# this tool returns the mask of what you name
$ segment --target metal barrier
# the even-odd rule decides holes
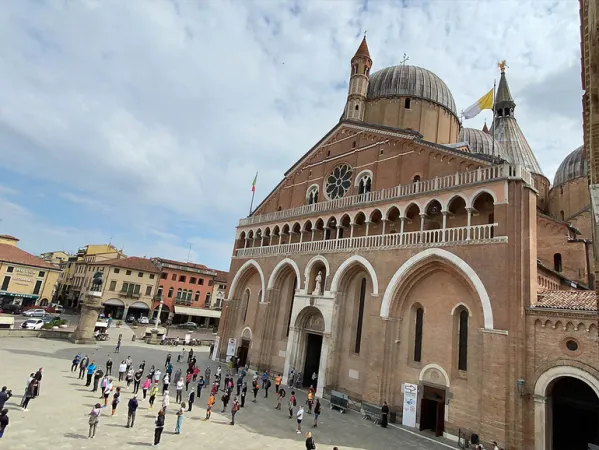
[[[349,396],[340,392],[332,390],[330,396],[330,407],[331,409],[335,408],[339,409],[341,413],[345,413],[346,409],[348,409],[349,400]]]
[[[361,407],[362,418],[365,419],[372,420],[375,424],[379,424],[382,419],[382,410],[381,406],[366,402],[363,401]]]

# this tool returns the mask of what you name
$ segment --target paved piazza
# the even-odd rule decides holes
[[[140,401],[135,428],[125,429],[127,404],[132,392],[124,389],[116,415],[111,417],[109,407],[101,419],[95,439],[87,440],[87,416],[92,406],[99,400],[70,369],[72,357],[78,352],[86,353],[103,367],[108,356],[113,358],[113,375],[118,372],[119,359],[131,355],[135,368],[145,358],[147,370],[152,364],[163,369],[166,354],[171,351],[176,362],[176,351],[182,348],[153,346],[131,341],[131,329],[111,329],[111,341],[94,346],[78,346],[64,341],[33,338],[1,338],[0,343],[0,384],[9,386],[15,395],[8,403],[10,423],[1,441],[1,448],[16,450],[33,448],[78,449],[136,448],[151,445],[153,437],[153,424],[161,396],[157,397],[154,410],[148,413],[147,402]],[[274,385],[267,401],[260,391],[257,405],[250,402],[238,413],[235,426],[228,425],[230,418],[218,412],[213,414],[210,422],[203,422],[207,397],[204,392],[201,399],[196,400],[192,413],[186,413],[181,435],[174,435],[175,420],[174,388],[160,448],[197,448],[198,444],[210,449],[304,449],[305,437],[295,434],[295,420],[289,420],[285,411],[274,411]],[[312,431],[318,450],[331,449],[337,445],[340,450],[357,449],[443,450],[456,447],[396,428],[383,429],[361,419],[360,413],[341,414],[328,408],[328,402],[324,402],[318,429],[304,428]],[[24,412],[18,407],[27,377],[40,367],[44,367],[41,396],[30,402],[29,411]],[[208,362],[206,347],[195,350],[202,373]],[[124,336],[120,355],[113,353],[116,332],[122,332]],[[215,410],[219,411],[223,408],[218,396]],[[305,425],[311,424],[311,416],[305,415]],[[301,392],[297,399],[303,404],[305,397]],[[216,363],[209,361],[214,373]]]

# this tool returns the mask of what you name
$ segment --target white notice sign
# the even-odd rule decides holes
[[[220,336],[216,336],[215,339],[213,352],[212,356],[212,360],[216,362],[217,358],[219,348]]]
[[[414,384],[406,383],[404,385],[404,401],[403,410],[402,425],[410,427],[416,427],[416,411],[418,392],[418,385]]]
[[[228,341],[227,347],[226,358],[226,362],[229,362],[234,355],[235,355],[236,347],[236,341],[238,341],[234,338],[230,338]]]

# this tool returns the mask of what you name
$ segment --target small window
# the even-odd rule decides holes
[[[579,347],[577,342],[573,340],[568,340],[566,343],[566,348],[571,351],[573,352],[577,351]]]
[[[198,283],[199,285],[203,285],[204,283],[204,279],[200,278],[198,281]]]
[[[423,324],[423,316],[424,312],[422,308],[418,308],[416,312],[415,328],[414,351],[414,358],[413,358],[415,362],[420,362],[422,358],[422,346]]]
[[[115,291],[117,282],[116,280],[112,280],[110,281],[109,290],[111,291]]]
[[[181,298],[182,294],[182,290],[180,287],[177,291],[177,295],[176,298],[179,299]]]
[[[161,297],[163,294],[163,286],[159,286],[159,288],[157,290],[156,296],[159,297]]]
[[[4,291],[8,290],[9,285],[10,283],[11,277],[9,276],[5,276],[3,280],[2,285],[0,289]]]
[[[143,272],[138,272],[138,277],[143,277]]]
[[[150,279],[154,279],[155,277],[155,275],[154,274],[150,274],[149,277]]]
[[[161,279],[167,279],[168,274],[166,273],[162,273],[161,275]]]
[[[9,266],[9,268],[8,266],[6,272],[9,272],[10,273],[14,271],[14,267],[13,266]]]
[[[42,280],[37,280],[33,292],[34,295],[38,295],[40,292],[42,284],[43,283]]]
[[[176,274],[172,274],[172,278],[171,276],[172,281],[176,281],[177,277],[177,276]]]
[[[45,272],[44,271],[40,271],[38,274],[38,277],[43,277],[45,276]]]
[[[132,273],[132,271],[131,270],[127,270],[126,273],[126,275],[131,275]]]
[[[558,272],[562,272],[562,257],[560,253],[555,253],[554,256],[554,270]]]
[[[368,67],[366,66],[365,65],[363,73],[366,75],[368,74]]]
[[[411,100],[410,98],[406,98],[404,103],[405,109],[411,109]]]
[[[197,277],[191,277],[190,280],[190,284],[196,284],[197,279],[195,278]]]
[[[195,300],[196,302],[200,300],[200,291],[196,291],[195,294],[194,302]]]
[[[173,287],[170,287],[168,291],[168,298],[172,298],[173,297],[174,289]]]
[[[152,288],[152,286],[148,286],[146,287],[146,291],[145,295],[147,296],[151,296]]]
[[[186,276],[181,275],[180,277],[179,275],[179,282],[186,282]]]
[[[413,179],[413,181],[414,183],[422,181],[421,180],[421,179],[420,175],[415,175]]]
[[[353,141],[352,146],[352,148],[356,148],[356,141]]]
[[[560,212],[560,218],[563,222],[565,219],[564,211],[562,209]]]
[[[563,186],[560,186],[560,195],[563,195]]]
[[[213,280],[209,280],[208,285],[209,286],[213,286],[214,283]]]
[[[330,157],[331,155],[331,153],[329,149],[327,152],[327,157]]]
[[[120,273],[120,269],[116,268],[115,267],[114,272],[115,274],[119,274]]]
[[[467,371],[467,362],[468,340],[468,311],[464,309],[460,313],[459,318],[458,341],[458,369],[462,371]]]
[[[209,307],[210,307],[211,298],[211,294],[207,292],[205,300],[205,304],[204,306],[208,308]]]
[[[358,111],[359,111],[359,105],[355,105],[355,110]]]

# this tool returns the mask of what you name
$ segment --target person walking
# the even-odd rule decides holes
[[[282,388],[280,388],[276,394],[277,394],[277,400],[276,404],[275,409],[280,410],[281,410],[281,407],[283,399],[284,398],[286,393],[284,389]]]
[[[117,387],[115,392],[113,396],[112,405],[111,403],[112,409],[112,414],[110,415],[114,416],[116,412],[117,407],[120,401],[120,392],[121,388],[119,387]]]
[[[176,402],[178,403],[182,401],[182,396],[183,384],[184,386],[183,380],[179,379],[176,383]]]
[[[93,376],[97,366],[96,365],[95,361],[92,361],[87,367],[87,378],[85,386],[87,387],[91,385],[92,377]]]
[[[6,386],[3,386],[1,391],[0,392],[0,410],[3,410],[4,408],[5,403],[9,400],[12,395],[12,391],[8,390]]]
[[[222,394],[221,400],[223,403],[223,408],[221,412],[222,413],[224,413],[228,404],[230,398],[229,393],[230,392],[226,391]]]
[[[160,370],[158,369],[154,371],[153,375],[155,382],[159,382],[162,374]]]
[[[289,398],[288,408],[289,410],[289,419],[291,419],[293,417],[294,409],[297,403],[295,395],[295,391],[291,391],[291,395]]]
[[[143,385],[142,386],[142,390],[143,400],[146,400],[147,392],[148,390],[151,386],[151,377],[147,377],[145,380]]]
[[[211,370],[210,366],[207,366],[205,370],[204,378],[205,380],[205,385],[209,386],[210,384],[210,380]]]
[[[252,389],[253,391],[253,398],[252,402],[255,403],[257,402],[257,395],[260,387],[258,381],[259,380],[254,380]]]
[[[312,414],[313,403],[314,397],[314,392],[312,388],[313,387],[311,387],[308,392],[306,403],[308,406],[308,414]]]
[[[79,365],[79,379],[83,379],[85,371],[87,367],[89,360],[88,356],[86,354],[85,357],[82,358]]]
[[[243,385],[243,378],[239,376],[237,379],[236,383],[237,389],[237,396],[240,396],[240,392]]]
[[[9,424],[8,409],[4,408],[0,410],[0,438],[2,438],[4,434],[6,428]]]
[[[155,447],[159,445],[161,437],[165,422],[165,416],[164,411],[160,410],[156,419],[155,423],[154,442],[153,446]]]
[[[164,367],[166,368],[171,361],[172,356],[171,353],[168,353],[166,357],[165,363]]]
[[[271,386],[272,384],[270,379],[268,379],[266,380],[265,389],[265,394],[264,398],[268,398],[268,390]]]
[[[128,405],[128,415],[126,428],[129,428],[134,426],[135,419],[136,415],[136,411],[139,405],[136,394],[129,400]]]
[[[201,392],[205,385],[205,381],[203,376],[200,376],[197,386],[197,398],[199,399],[201,396]]]
[[[176,384],[182,377],[182,373],[181,368],[177,368],[173,377],[172,382]]]
[[[169,392],[168,390],[163,392],[162,407],[162,411],[166,414],[167,409],[170,403]]]
[[[108,380],[108,375],[105,375],[102,379],[100,383],[100,394],[99,398],[102,399],[104,398],[104,391],[108,383],[109,379]]]
[[[232,404],[231,413],[232,418],[230,424],[231,425],[235,425],[235,417],[240,408],[240,404],[237,398],[235,396]]]
[[[301,434],[301,424],[303,419],[304,411],[303,405],[300,405],[300,406],[296,414],[297,420],[297,434]]]
[[[193,389],[189,392],[188,401],[188,411],[190,412],[192,411],[192,407],[195,400],[195,392]]]
[[[389,407],[386,401],[384,401],[381,410],[381,427],[386,428],[388,424],[388,421]]]
[[[187,392],[189,389],[189,385],[192,381],[192,376],[193,378],[192,371],[188,370],[186,374],[185,381],[185,388]]]
[[[311,432],[307,432],[306,435],[306,440],[305,442],[306,450],[315,450],[316,448]]]
[[[90,412],[88,421],[89,427],[88,439],[91,439],[95,437],[96,430],[100,419],[100,415],[102,410],[102,407],[100,403],[96,403],[92,408]]]
[[[211,415],[212,408],[215,402],[215,398],[213,393],[210,394],[207,404],[206,415],[206,416],[204,420],[206,421],[210,419]]]
[[[163,385],[162,392],[163,394],[168,391],[170,382],[170,378],[168,373],[166,373],[163,378]]]
[[[103,369],[97,369],[94,375],[93,382],[93,387],[92,392],[97,392],[100,380],[103,378],[104,374],[102,370]]]
[[[110,357],[108,357],[108,359],[106,362],[106,374],[108,375],[112,375],[112,367],[113,363]]]
[[[21,404],[20,406],[23,407],[23,405],[25,402],[27,393],[31,382],[34,378],[34,373],[31,373],[27,380],[26,381],[26,385],[24,393],[22,397]]]
[[[318,425],[318,418],[321,412],[321,404],[319,399],[317,398],[316,397],[316,402],[314,406],[314,419],[313,426],[315,429]]]
[[[110,393],[113,389],[113,386],[112,379],[109,379],[103,392],[104,402],[104,407],[108,406],[107,405]]]
[[[182,402],[179,409],[176,414],[177,417],[175,429],[175,434],[180,434],[181,432],[181,428],[183,420],[185,405],[186,407],[185,402]]]
[[[123,381],[126,373],[127,367],[126,361],[124,360],[120,363],[119,368],[118,382]]]
[[[120,349],[121,345],[122,334],[119,334],[118,340],[117,343],[115,350],[115,353],[120,353]]]
[[[22,410],[24,411],[28,411],[28,407],[30,400],[36,396],[38,382],[34,377],[30,382],[27,388],[26,394],[25,395],[25,399],[23,403]]]
[[[245,405],[245,401],[247,394],[247,383],[245,382],[244,381],[243,386],[241,392],[241,405],[239,406],[244,407]]]
[[[43,368],[40,367],[36,373],[35,373],[34,377],[37,381],[36,389],[35,394],[36,397],[40,396],[41,391],[41,387],[42,375]]]
[[[133,380],[134,376],[134,372],[133,368],[129,368],[127,372],[126,377],[125,379],[127,384],[125,388],[129,389],[130,385]]]
[[[75,372],[82,358],[81,353],[78,353],[74,358],[72,361],[71,372]]]
[[[282,379],[280,374],[276,374],[278,375],[275,378],[275,393],[279,394],[278,393],[280,388],[281,380]]]
[[[138,394],[139,389],[142,377],[143,377],[143,373],[142,369],[138,369],[135,373],[133,377],[134,387],[133,394]]]
[[[152,387],[151,387],[150,391],[149,404],[149,408],[147,409],[151,410],[153,406],[155,399],[159,391],[159,387],[157,382],[156,381]]]

